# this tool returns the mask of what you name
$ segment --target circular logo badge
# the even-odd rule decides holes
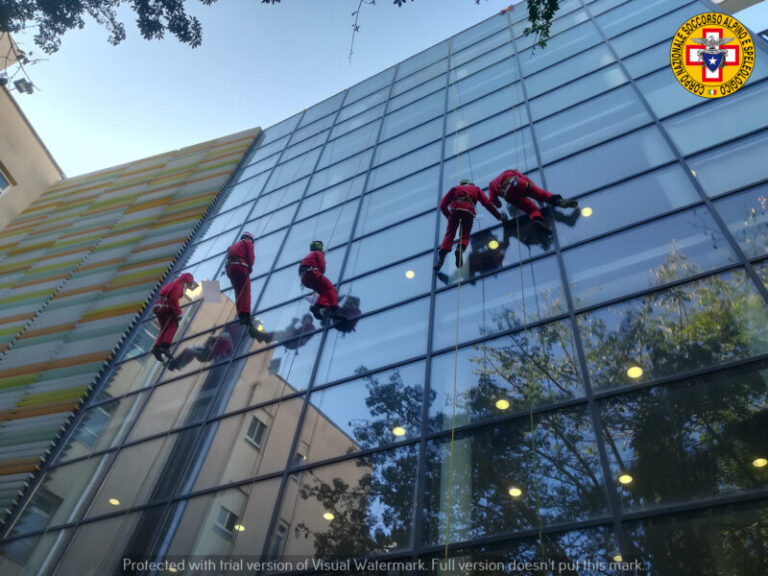
[[[729,95],[742,87],[751,74],[755,60],[755,48],[750,35],[746,28],[734,18],[726,14],[712,12],[698,15],[691,18],[680,27],[673,38],[670,50],[670,64],[679,83],[691,93],[708,98],[717,98]]]

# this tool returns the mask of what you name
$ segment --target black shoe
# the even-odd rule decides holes
[[[238,316],[239,321],[241,325],[250,326],[252,323],[250,314],[246,313],[239,313]]]
[[[440,250],[439,252],[437,261],[433,267],[433,270],[437,271],[440,270],[445,260],[446,256],[448,252],[443,250]]]
[[[316,304],[314,304],[310,306],[310,311],[315,318],[322,321],[324,318],[321,307]]]
[[[174,371],[179,367],[177,367],[175,359],[171,358],[166,364],[167,369],[170,371]]]
[[[556,205],[556,206],[562,208],[577,208],[578,206],[578,201],[574,199],[560,199]]]
[[[338,306],[332,306],[328,308],[328,313],[329,317],[337,319],[345,319],[348,317],[344,310],[343,310]]]
[[[459,269],[463,267],[463,256],[464,248],[460,245],[456,248],[455,255],[455,264],[457,269]]]
[[[151,352],[158,362],[164,362],[164,358],[162,354],[162,351],[160,347],[156,346],[152,348]]]
[[[171,360],[174,358],[173,357],[170,351],[170,345],[166,344],[160,347],[160,352],[166,356],[167,360]]]
[[[540,232],[544,233],[548,236],[552,235],[552,231],[547,225],[543,218],[534,218],[532,222],[533,227]]]

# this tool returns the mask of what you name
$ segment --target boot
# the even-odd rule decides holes
[[[444,250],[440,249],[442,250],[439,250],[438,257],[437,261],[433,267],[434,270],[436,271],[440,270],[445,260],[448,251]]]
[[[161,348],[157,346],[154,346],[151,351],[151,352],[158,362],[164,362],[164,357],[163,357]]]
[[[241,325],[250,326],[252,323],[250,314],[246,313],[239,313],[238,316],[239,321]]]
[[[463,268],[463,254],[465,247],[459,244],[455,251],[455,264],[457,269]]]
[[[314,304],[310,306],[310,311],[315,318],[322,321],[324,317],[321,307],[316,304]]]
[[[551,205],[556,207],[563,208],[574,208],[578,207],[578,201],[571,199],[565,199],[560,195],[553,195],[547,202]]]
[[[173,357],[170,351],[170,344],[163,344],[160,348],[160,352],[166,356],[167,360],[173,360]]]
[[[541,232],[548,236],[552,236],[552,232],[546,223],[543,218],[534,218],[532,221],[533,228]]]
[[[347,319],[347,314],[338,306],[332,306],[328,308],[328,316],[332,318],[339,319]]]

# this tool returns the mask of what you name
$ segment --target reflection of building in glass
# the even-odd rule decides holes
[[[223,271],[225,249],[245,229],[258,236],[252,286],[254,308],[265,330],[278,336],[269,344],[252,341],[237,324],[229,354],[196,355],[178,370],[167,370],[148,354],[156,327],[149,316],[136,326],[4,529],[0,565],[4,574],[115,573],[125,558],[163,560],[223,557],[269,560],[372,558],[391,560],[443,558],[446,540],[451,557],[514,561],[592,562],[591,573],[610,574],[639,564],[638,574],[757,574],[767,571],[763,545],[768,528],[768,233],[768,182],[762,160],[768,152],[768,54],[761,47],[748,85],[727,98],[706,101],[683,90],[668,69],[668,41],[686,18],[713,9],[709,1],[563,1],[546,50],[522,35],[527,11],[517,8],[491,18],[265,131],[173,270],[222,283],[222,301],[189,301],[175,353],[179,356],[221,337],[235,319],[232,290]],[[553,238],[538,238],[518,214],[503,226],[481,213],[461,272],[449,260],[437,278],[431,270],[443,221],[436,205],[446,189],[465,176],[483,186],[508,167],[517,167],[550,191],[579,199],[579,210],[546,210]],[[358,296],[362,315],[349,333],[314,323],[301,329],[310,304],[297,276],[298,263],[314,239],[325,241],[329,276],[342,296]]]

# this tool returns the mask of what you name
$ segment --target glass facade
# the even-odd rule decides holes
[[[426,574],[456,574],[460,562],[504,562],[474,573],[724,575],[768,573],[768,250],[766,235],[768,174],[763,167],[768,138],[768,53],[759,47],[755,71],[745,87],[721,101],[694,98],[677,85],[664,49],[682,21],[714,7],[706,1],[564,0],[545,50],[523,35],[527,11],[518,9],[499,14],[265,131],[175,267],[221,284],[221,300],[188,299],[175,352],[192,360],[171,372],[148,353],[158,328],[149,315],[136,325],[3,534],[0,572],[10,574],[145,573],[125,562],[147,560],[189,561],[274,561],[283,573],[312,560],[304,572],[333,573],[327,562],[363,559],[424,563]],[[431,268],[445,224],[437,202],[462,177],[484,186],[504,169],[517,167],[549,191],[578,199],[581,208],[543,210],[555,235],[543,238],[512,208],[503,227],[481,207],[462,269],[449,262],[437,276]],[[358,298],[362,313],[347,331],[322,325],[307,316],[310,293],[300,285],[296,268],[314,238],[325,241],[328,276],[344,299]],[[274,341],[255,342],[236,324],[232,290],[223,270],[226,248],[244,229],[258,235],[252,283],[253,310]],[[235,341],[231,352],[205,355],[225,333]],[[525,562],[551,563],[526,573]]]

